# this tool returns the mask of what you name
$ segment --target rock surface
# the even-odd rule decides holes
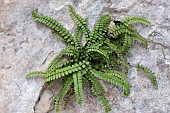
[[[108,13],[112,15],[116,21],[125,16],[134,15],[142,16],[147,18],[152,22],[152,26],[137,26],[140,34],[148,39],[149,43],[149,48],[146,50],[138,45],[134,45],[132,51],[132,55],[129,59],[129,62],[133,65],[140,63],[151,68],[154,71],[157,78],[159,87],[158,90],[153,89],[147,77],[142,73],[137,72],[135,67],[131,67],[127,76],[132,85],[130,96],[126,97],[123,96],[121,89],[118,89],[113,86],[106,83],[106,94],[112,105],[112,109],[111,113],[170,113],[170,35],[170,0],[91,0],[48,0],[35,1],[31,0],[0,0],[0,113],[55,113],[53,106],[54,97],[61,87],[61,83],[58,80],[54,88],[44,86],[42,78],[25,79],[26,74],[34,70],[45,70],[50,62],[65,46],[63,42],[53,37],[49,28],[41,24],[37,24],[31,20],[31,11],[36,8],[38,8],[40,13],[53,17],[66,27],[66,28],[72,32],[74,27],[74,24],[69,15],[67,8],[68,4],[73,4],[77,12],[84,17],[88,17],[89,21],[89,27],[92,29],[98,17],[104,13]],[[84,103],[82,107],[79,107],[74,100],[67,106],[67,110],[63,109],[61,113],[105,113],[98,102],[96,102],[95,98],[90,95],[89,92],[85,92],[84,97]]]

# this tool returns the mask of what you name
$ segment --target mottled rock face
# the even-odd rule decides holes
[[[43,0],[39,1],[33,0],[1,0],[0,3],[0,113],[55,113],[53,106],[54,96],[57,94],[61,87],[61,82],[56,80],[56,84],[52,88],[44,86],[42,78],[25,79],[26,74],[34,70],[45,70],[50,62],[65,46],[63,42],[53,37],[49,28],[41,24],[31,21],[31,11],[37,7],[41,13],[52,17],[59,21],[63,25],[71,32],[74,27],[74,23],[71,19],[67,10],[68,4],[73,4],[77,12],[84,17],[88,17],[89,21],[89,27],[92,29],[98,17],[105,13],[109,13],[116,20],[118,20],[125,16],[134,15],[142,16],[147,18],[152,22],[152,26],[143,26],[141,25],[137,26],[139,33],[143,36],[147,38],[149,42],[149,46],[147,50],[136,44],[132,46],[132,55],[129,59],[129,61],[133,66],[139,63],[149,67],[154,71],[157,77],[159,86],[158,90],[154,90],[147,77],[142,73],[137,72],[136,68],[132,67],[129,71],[127,77],[132,84],[131,93],[129,97],[124,97],[121,89],[118,89],[107,83],[102,83],[105,85],[106,95],[109,99],[112,105],[112,109],[111,113],[170,113],[170,32],[170,0],[91,0]],[[74,96],[72,101],[66,106],[67,110],[63,109],[61,113],[103,113],[104,111],[98,102],[96,102],[95,98],[91,96],[87,89],[84,93],[84,103],[82,107],[80,107],[76,104]]]

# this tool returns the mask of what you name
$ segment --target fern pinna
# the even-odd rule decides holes
[[[111,83],[116,86],[121,87],[124,91],[124,95],[127,96],[130,94],[130,89],[131,85],[123,73],[127,73],[129,66],[127,61],[126,56],[130,54],[130,48],[133,40],[135,40],[142,44],[147,49],[147,40],[138,34],[136,29],[131,26],[132,23],[137,23],[150,24],[150,22],[143,18],[135,16],[123,18],[121,21],[115,22],[115,26],[110,26],[110,22],[114,22],[108,14],[101,16],[98,20],[92,31],[89,30],[87,23],[87,18],[83,18],[75,12],[74,8],[69,4],[68,8],[70,15],[75,22],[77,26],[74,35],[71,35],[70,32],[54,19],[47,16],[39,15],[36,10],[32,10],[32,19],[39,22],[44,24],[51,28],[55,33],[59,37],[66,42],[68,46],[52,60],[45,72],[37,71],[29,73],[26,77],[40,76],[44,77],[46,83],[53,83],[54,80],[61,78],[63,78],[63,87],[60,92],[57,96],[55,100],[55,104],[56,112],[60,112],[60,107],[65,96],[72,87],[76,95],[77,102],[81,105],[83,101],[83,84],[90,84],[91,91],[94,96],[96,96],[103,106],[105,112],[109,112],[111,109],[109,102],[105,96],[103,86],[99,81],[100,79]],[[157,82],[155,77],[150,69],[138,64],[137,67],[139,70],[143,70],[149,77],[154,86],[157,88]],[[86,39],[86,43],[83,47],[81,40],[83,33]],[[64,56],[67,56],[66,59],[60,59]],[[123,70],[119,71],[121,67]]]

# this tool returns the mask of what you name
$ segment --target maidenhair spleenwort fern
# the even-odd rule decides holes
[[[70,15],[76,24],[77,27],[73,36],[70,32],[54,19],[50,17],[41,15],[37,13],[37,9],[32,11],[32,19],[46,25],[52,29],[58,37],[65,41],[68,45],[66,49],[65,49],[55,57],[44,72],[39,71],[35,71],[30,73],[26,76],[28,78],[38,76],[44,77],[46,83],[53,83],[55,79],[63,78],[63,87],[60,92],[57,96],[55,100],[55,108],[57,113],[60,111],[60,107],[64,98],[66,94],[68,94],[69,90],[74,89],[74,90],[78,104],[82,105],[83,101],[83,84],[88,84],[91,89],[92,94],[97,97],[106,112],[111,111],[111,107],[108,100],[105,96],[103,87],[99,80],[99,79],[110,83],[123,89],[124,91],[124,95],[127,96],[130,94],[130,89],[131,85],[123,73],[127,73],[130,66],[129,65],[126,56],[130,54],[130,49],[133,40],[135,40],[142,44],[147,49],[147,40],[138,34],[136,29],[131,26],[132,23],[141,23],[149,25],[151,23],[144,18],[138,17],[137,16],[127,17],[123,19],[110,28],[111,17],[108,14],[100,16],[97,22],[92,31],[89,30],[87,23],[87,18],[83,18],[77,14],[73,7],[69,4],[68,8]],[[157,84],[156,77],[154,76],[152,71],[148,68],[139,64],[138,63],[137,69],[142,70],[147,74],[153,85],[156,89],[158,87]],[[83,47],[81,40],[83,33],[86,39],[86,43]],[[121,67],[124,70],[119,71]],[[65,59],[61,59],[64,55]]]

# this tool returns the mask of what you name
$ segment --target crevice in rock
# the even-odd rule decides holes
[[[21,96],[22,96],[21,89],[17,82],[14,83],[17,85],[17,86],[19,90]]]
[[[38,104],[45,89],[46,89],[46,85],[43,85],[42,89],[41,89],[38,97],[36,101],[35,100],[35,104],[33,108],[34,112],[35,113],[37,104]]]
[[[170,46],[166,46],[161,43],[153,41],[154,40],[147,40],[147,42],[156,44],[162,46],[164,48],[170,48]]]
[[[165,29],[170,29],[170,26],[166,25],[158,24],[157,27]]]
[[[161,48],[164,60],[166,60],[165,53],[163,47],[161,45]]]
[[[128,13],[128,11],[132,9],[136,4],[137,3],[134,3],[125,8],[112,7],[112,3],[111,5],[108,6],[110,7],[104,7],[102,11],[102,12],[115,13]]]
[[[49,113],[54,110],[55,95],[53,91],[53,94],[49,100],[51,100],[50,106],[48,110],[47,109],[47,113]]]
[[[53,93],[51,94],[53,94],[49,100],[50,101],[50,105],[49,108],[46,113],[49,113],[55,109],[54,107],[55,97],[56,97],[58,93],[57,94],[55,90],[52,89],[54,89],[54,85],[53,88],[48,89]]]
[[[51,56],[51,55],[54,51],[50,51],[45,59],[41,65],[44,65],[46,62],[48,58],[49,60],[49,56]]]
[[[148,40],[149,43],[152,43],[160,46],[162,52],[163,58],[163,60],[166,60],[166,57],[164,49],[170,48],[170,46],[166,46],[161,43],[156,42],[152,40]]]
[[[54,105],[55,99],[59,92],[60,92],[60,88],[62,87],[58,88],[55,86],[58,86],[60,84],[61,85],[61,81],[59,82],[60,81],[56,82],[55,82],[53,86],[47,89],[52,93],[52,94],[50,98],[49,99],[49,107],[46,111],[46,113],[50,113],[55,109]]]

